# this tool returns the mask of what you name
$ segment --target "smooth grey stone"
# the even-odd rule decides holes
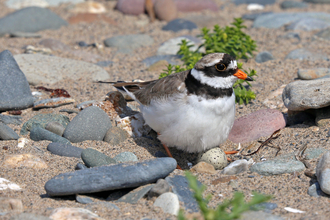
[[[299,161],[295,161],[291,160],[292,161],[278,160],[270,160],[268,161],[260,162],[255,164],[251,166],[250,171],[252,172],[256,172],[261,175],[265,175],[265,176],[282,174],[287,173],[300,172],[306,169],[303,163]]]
[[[273,60],[274,58],[272,54],[271,53],[267,51],[262,51],[264,52],[261,52],[257,55],[255,59],[257,63],[261,63],[269,61],[269,60]]]
[[[62,26],[68,25],[68,23],[57,15],[51,11],[47,9],[38,7],[27,7],[9,14],[4,17],[0,19],[0,36],[7,33],[20,32],[37,32],[42,30],[53,29],[58,29]]]
[[[100,61],[96,63],[95,64],[101,67],[107,67],[113,64],[115,62],[111,61]]]
[[[141,186],[125,195],[116,201],[119,202],[123,202],[133,204],[135,204],[142,198],[147,194],[154,185],[155,184],[150,184],[146,186]]]
[[[115,160],[108,156],[96,150],[91,148],[86,148],[88,149],[84,149],[81,153],[81,157],[87,167],[95,167],[107,165],[116,163],[116,160]]]
[[[51,220],[51,219],[45,216],[33,214],[34,213],[20,213],[22,214],[15,215],[10,218],[10,220]]]
[[[326,4],[330,4],[330,1],[328,0],[303,0],[306,2],[311,3]]]
[[[23,125],[20,132],[21,135],[26,135],[33,127],[37,126],[43,128],[45,128],[48,123],[52,121],[58,122],[64,126],[65,127],[69,124],[70,120],[67,116],[59,114],[40,114],[36,115],[23,124]]]
[[[12,32],[11,34],[10,32],[10,37],[14,37],[25,38],[39,38],[43,37],[41,35],[37,33],[23,32]]]
[[[174,65],[178,65],[180,62],[180,56],[178,55],[157,55],[155,56],[149,57],[143,60],[142,62],[148,67],[149,67],[153,64],[161,60],[165,60],[170,64]]]
[[[126,140],[129,136],[129,134],[124,130],[118,127],[111,127],[106,133],[104,137],[104,141],[110,143],[112,145],[117,145]]]
[[[299,33],[291,32],[285,34],[280,38],[289,39],[293,39],[296,38],[299,42],[301,39]]]
[[[171,188],[169,184],[166,180],[162,179],[158,179],[160,180],[157,180],[156,184],[152,187],[148,194],[148,197],[149,199],[153,197],[157,197],[164,193],[172,191],[171,190]]]
[[[330,15],[329,13],[317,12],[292,12],[294,13],[286,12],[282,12],[280,13],[275,13],[258,16],[255,20],[253,24],[253,27],[257,28],[261,27],[270,28],[279,28],[283,26],[301,19],[306,18],[313,18],[322,20],[326,22],[330,22]]]
[[[32,128],[30,132],[30,139],[34,140],[35,141],[49,140],[49,141],[62,143],[65,144],[70,144],[70,141],[65,138],[62,137],[47,130],[38,126],[36,126]]]
[[[254,21],[258,16],[263,15],[270,14],[274,12],[260,12],[258,13],[248,14],[244,14],[242,17],[242,19],[246,20],[250,20]]]
[[[322,148],[307,148],[304,153],[306,160],[311,160],[319,157],[326,152],[326,149]],[[296,160],[294,152],[289,154],[281,155],[277,156],[278,159],[285,160]]]
[[[309,5],[303,2],[293,1],[285,1],[280,4],[280,5],[282,9],[297,8],[305,8]]]
[[[48,195],[52,196],[69,195],[80,193],[80,194],[128,188],[136,187],[150,183],[153,183],[159,179],[165,177],[175,169],[177,165],[176,160],[172,158],[157,158],[157,159],[131,164],[120,164],[109,166],[103,166],[61,174],[48,181],[45,185],[45,189]]]
[[[162,30],[169,31],[178,32],[182,30],[190,30],[197,29],[197,25],[194,23],[190,21],[183,19],[174,19],[166,24],[166,25],[162,27]]]
[[[90,198],[86,196],[78,195],[76,195],[76,201],[82,204],[86,204],[93,203],[93,200]]]
[[[323,193],[318,182],[315,182],[315,183],[311,185],[308,189],[308,193],[307,191],[308,195],[309,195],[313,197],[318,197],[322,196]]]
[[[148,35],[144,34],[133,34],[131,35],[125,35],[115,36],[104,40],[104,42],[105,46],[118,48],[118,52],[125,53],[130,53],[134,50],[141,47],[151,46],[154,42],[153,38]]]
[[[19,139],[19,137],[17,133],[15,131],[5,124],[1,122],[0,123],[0,140],[15,140]]]
[[[0,112],[4,111],[25,109],[33,106],[33,102],[34,100],[27,80],[24,74],[13,57],[10,51],[5,50],[0,53],[0,97]],[[0,30],[1,28],[1,21],[0,23]]]
[[[257,204],[252,207],[255,208],[258,210],[263,210],[264,212],[271,213],[271,211],[277,208],[279,206],[276,203],[265,202],[258,204]]]
[[[74,5],[78,3],[83,2],[83,0],[49,0],[35,1],[31,1],[13,0],[7,0],[6,2],[6,6],[9,8],[15,9],[19,9],[32,6],[41,7],[58,6],[63,3],[68,3]]]
[[[52,121],[53,122],[49,122],[46,126],[45,129],[58,135],[61,136],[63,135],[65,128],[61,123]]]
[[[315,68],[313,69],[298,69],[298,78],[305,80],[309,80],[324,77],[322,76],[330,75],[330,68]]]
[[[157,54],[158,56],[163,55],[177,55],[177,54],[180,49],[180,45],[184,39],[185,40],[188,42],[188,45],[192,45],[192,47],[188,49],[190,49],[190,51],[196,51],[201,43],[199,42],[192,41],[191,39],[186,36],[179,36],[181,37],[172,38],[162,43],[157,50]]]
[[[286,30],[298,30],[309,31],[325,29],[329,27],[330,25],[329,23],[319,19],[311,18],[304,18],[294,22],[287,26],[286,25]]]
[[[155,201],[153,205],[154,206],[162,208],[163,212],[168,213],[174,215],[178,215],[178,214],[180,207],[178,196],[178,195],[175,194],[171,192],[167,192],[158,197]]]
[[[64,52],[65,51],[69,51],[71,50],[69,46],[61,42],[61,41],[50,38],[45,38],[47,39],[42,39],[38,44],[42,46],[50,49],[54,51],[60,51]]]
[[[72,157],[81,158],[81,154],[84,149],[77,147],[70,145],[72,144],[67,144],[56,142],[52,142],[54,143],[50,143],[47,147],[47,150],[54,154],[61,156]]]
[[[79,113],[79,111],[71,109],[62,109],[58,112],[65,112],[69,114],[74,114],[72,113],[77,114]]]
[[[330,28],[328,28],[326,29],[321,31],[314,35],[317,37],[325,40],[330,40]]]
[[[128,162],[134,162],[138,161],[138,159],[136,155],[134,153],[130,152],[123,152],[121,153],[120,153],[113,158],[116,162],[121,162],[119,163]]]
[[[237,160],[231,163],[223,169],[222,173],[228,175],[234,175],[247,171],[248,169],[249,164],[247,160],[243,159],[241,160]]]
[[[165,179],[169,184],[172,188],[173,193],[174,193],[178,196],[179,200],[180,201],[184,203],[184,206],[185,210],[190,210],[193,212],[199,212],[199,207],[194,197],[193,198],[193,194],[190,189],[187,179],[183,176],[176,175],[172,177],[166,177]],[[164,159],[166,158],[161,158]]]
[[[292,51],[284,58],[287,59],[291,59],[308,60],[314,61],[319,60],[324,60],[328,61],[329,59],[327,55],[326,54],[318,53],[313,53],[304,48],[300,48]]]
[[[243,213],[242,214],[240,219],[243,220],[284,220],[284,218],[268,213],[261,211],[247,211]]]
[[[303,111],[307,109],[316,109],[328,106],[330,105],[330,96],[329,98],[330,90],[330,78],[325,79],[319,79],[304,81],[297,81],[289,83],[284,89],[282,95],[282,99],[285,105],[289,110],[294,111]]]
[[[237,5],[244,4],[252,4],[267,5],[271,5],[275,3],[275,0],[233,0],[231,1]]]
[[[5,124],[10,124],[19,125],[23,122],[21,121],[22,117],[21,116],[11,115],[4,115],[0,114],[0,122],[4,123]]]
[[[102,141],[107,131],[112,127],[111,122],[109,117],[103,110],[98,107],[94,106],[90,106],[85,109],[75,116],[72,120],[67,126],[64,132],[63,136],[69,140],[74,143],[81,142],[87,140],[97,140]]]
[[[321,158],[318,162],[317,164],[316,171],[316,176],[319,184],[322,191],[327,194],[330,195],[330,151],[327,151]]]
[[[79,170],[88,169],[88,167],[87,167],[83,164],[79,163],[75,166],[75,170]]]
[[[129,193],[133,190],[135,189],[133,188],[124,188],[126,189],[112,190],[106,199],[106,201],[116,201],[125,195]]]
[[[107,71],[106,71],[101,67],[87,62],[76,60],[58,57],[39,54],[19,54],[14,56],[14,57],[22,70],[25,74],[28,81],[31,85],[37,85],[41,84],[46,83],[52,84],[65,79],[65,78],[69,78],[73,80],[77,80],[82,77],[87,80],[94,81],[104,81],[109,79],[110,77]],[[65,71],[62,70],[65,69]]]

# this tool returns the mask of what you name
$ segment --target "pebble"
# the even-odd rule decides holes
[[[88,149],[84,149],[81,153],[81,157],[87,167],[95,167],[107,165],[116,163],[116,160],[115,160],[108,156],[96,150],[91,148],[86,148]]]
[[[81,154],[83,150],[82,148],[77,147],[73,146],[70,144],[61,143],[57,142],[52,142],[54,143],[50,143],[47,147],[47,150],[56,155],[62,156],[71,157],[81,158]]]
[[[248,4],[247,9],[247,10],[251,11],[258,10],[263,10],[264,8],[264,6],[260,4],[251,3],[253,4]]]
[[[49,56],[38,54],[19,54],[14,56],[15,59],[24,73],[28,81],[31,85],[52,84],[60,81],[66,78],[71,79],[75,81],[83,77],[87,80],[94,81],[105,81],[110,78],[108,73],[103,68],[93,64],[82,61],[64,58],[53,56]],[[65,68],[65,71],[62,70]]]
[[[288,24],[304,18],[311,18],[318,19],[322,20],[326,22],[330,22],[330,15],[329,13],[317,12],[281,12],[279,13],[274,13],[262,15],[258,16],[255,20],[253,24],[253,27],[257,28],[261,27],[270,28],[279,28]]]
[[[48,55],[52,55],[53,51],[48,48],[39,47],[35,47],[31,45],[27,45],[24,49],[25,49],[24,52],[26,54],[39,54]]]
[[[34,100],[32,95],[30,89],[28,82],[24,74],[13,57],[10,51],[5,50],[0,53],[0,91],[1,97],[0,108],[0,112],[4,111],[13,110],[25,109],[33,106],[33,102]],[[0,23],[0,31],[1,29],[1,21]],[[1,30],[0,33],[1,36]]]
[[[109,166],[103,166],[66,173],[61,174],[46,182],[45,189],[48,195],[53,196],[67,195],[88,193],[106,191],[117,189],[137,187],[145,184],[152,183],[161,178],[165,177],[175,169],[177,165],[176,160],[172,158],[157,158],[157,159],[141,162],[134,164],[120,164]]]
[[[59,97],[59,98],[44,99],[36,102],[34,103],[33,110],[38,110],[44,108],[53,108],[57,107],[74,103],[75,101],[74,99],[70,98]]]
[[[147,135],[151,130],[151,128],[146,124],[145,123],[144,119],[141,113],[138,113],[132,116],[129,116],[122,118],[116,120],[117,126],[128,132],[129,135],[133,137],[142,137],[143,135]]]
[[[248,20],[254,21],[258,16],[263,15],[269,14],[273,12],[257,12],[259,13],[245,14],[241,17],[243,18],[241,19]]]
[[[95,64],[101,67],[108,67],[112,65],[113,63],[114,65],[114,62],[109,60],[104,60],[106,61],[100,61],[96,63]]]
[[[15,140],[19,139],[19,137],[17,133],[11,128],[5,124],[1,122],[0,123],[0,140]]]
[[[24,209],[22,201],[18,199],[8,198],[4,197],[0,197],[0,212],[12,212],[10,211],[19,212],[23,212]]]
[[[4,17],[0,19],[0,36],[6,34],[14,32],[37,32],[42,30],[53,29],[58,29],[63,26],[67,26],[67,22],[51,11],[50,10],[38,7],[27,7],[9,14]]]
[[[24,148],[26,143],[28,143],[28,139],[26,138],[19,138],[18,141],[17,147],[20,148]]]
[[[8,190],[6,189],[14,190],[21,190],[22,188],[18,185],[9,181],[10,180],[5,179],[0,177],[0,190]]]
[[[169,21],[170,21],[176,18],[178,13],[176,5],[173,0],[157,0],[154,5],[154,9],[156,17],[160,20]]]
[[[326,79],[319,79],[304,81],[295,81],[288,84],[285,88],[283,92],[282,97],[284,104],[289,110],[294,111],[303,111],[307,109],[316,109],[328,106],[330,105],[330,100],[328,95],[330,91],[330,78]]]
[[[34,6],[43,8],[44,7],[55,6],[59,6],[60,4],[67,3],[72,4],[76,4],[83,1],[84,0],[7,0],[6,3],[7,7],[14,9],[18,9],[23,8]]]
[[[275,0],[233,0],[231,1],[237,5],[244,4],[255,4],[264,5],[262,6],[267,5],[273,5],[275,2]]]
[[[14,215],[13,218],[12,216],[10,220],[51,220],[51,219],[45,216],[33,214],[34,213],[20,213],[22,214]]]
[[[325,29],[330,26],[329,22],[324,21],[319,19],[311,18],[304,18],[291,23],[291,24],[285,27],[287,31],[288,30],[294,30],[311,31]]]
[[[309,187],[307,192],[308,194],[309,195],[313,197],[319,197],[323,195],[323,193],[320,186],[318,182],[313,183],[310,187]]]
[[[78,195],[77,193],[76,197],[76,201],[82,204],[86,204],[93,203],[93,201],[90,197],[81,195]]]
[[[212,185],[216,185],[220,183],[225,183],[231,181],[229,180],[234,180],[238,178],[235,176],[221,176],[218,178],[211,181]]]
[[[54,142],[57,142],[65,144],[70,144],[70,141],[67,139],[58,135],[43,128],[36,126],[32,128],[30,132],[30,139],[34,141],[39,141],[46,140]]]
[[[73,219],[96,220],[104,220],[97,215],[90,211],[86,209],[80,208],[71,208],[64,207],[60,208],[56,208],[56,209],[52,211],[51,215],[49,217],[50,219],[55,220]]]
[[[167,31],[180,32],[178,31],[185,30],[190,30],[197,29],[197,25],[194,23],[190,21],[183,19],[174,19],[166,24],[166,25],[162,27],[162,30]]]
[[[168,62],[169,64],[176,65],[180,64],[180,57],[177,55],[158,55],[150,57],[149,57],[143,60],[142,63],[146,64],[147,67],[149,67],[154,64],[160,61],[164,60]]]
[[[329,0],[303,0],[309,3],[313,3],[316,4],[314,3],[319,4],[329,4],[330,3]]]
[[[88,169],[88,167],[83,164],[79,163],[77,163],[76,167],[75,165],[75,170],[79,170]]]
[[[310,160],[318,158],[327,151],[326,150],[325,148],[307,148],[304,153],[306,160]],[[290,154],[281,155],[277,156],[278,159],[289,160],[297,160],[295,159],[295,155],[294,153],[290,153]]]
[[[295,1],[283,1],[280,5],[282,9],[298,8],[305,8],[309,5],[307,3]]]
[[[20,135],[26,135],[33,127],[37,126],[43,128],[45,128],[47,124],[53,121],[55,122],[59,122],[61,124],[65,127],[69,124],[70,120],[68,117],[60,114],[39,114],[34,116],[26,122],[23,125],[20,132]]]
[[[171,188],[169,184],[166,180],[162,179],[158,179],[155,185],[153,185],[153,186],[148,193],[148,198],[151,199],[153,197],[158,197],[164,193],[172,191],[171,190]]]
[[[70,47],[67,45],[58,40],[56,40],[51,38],[47,38],[42,40],[38,43],[38,44],[50,49],[54,51],[70,51]]]
[[[286,59],[291,59],[308,60],[315,61],[320,60],[324,60],[328,61],[329,59],[326,54],[320,53],[322,52],[314,53],[313,53],[304,48],[299,48],[301,49],[296,49],[290,52],[285,58]]]
[[[114,47],[118,49],[118,52],[130,54],[134,50],[142,47],[146,47],[152,45],[154,42],[153,38],[148,35],[144,34],[134,34],[130,35],[120,35],[105,39],[104,42],[105,46],[110,47]]]
[[[52,121],[54,122],[49,122],[45,127],[45,129],[60,136],[62,136],[64,132],[65,128],[63,125],[58,122],[56,122]]]
[[[250,171],[252,172],[256,172],[261,175],[265,175],[265,176],[282,174],[287,173],[300,172],[305,170],[305,167],[303,163],[299,161],[295,161],[275,160],[270,160],[268,161],[260,162],[255,164],[251,166]]]
[[[229,135],[228,139],[235,143],[244,143],[256,140],[262,137],[268,136],[272,134],[277,130],[285,127],[286,125],[285,119],[283,115],[280,111],[273,109],[262,109],[245,116],[243,116],[235,120],[233,127]]]
[[[266,62],[270,60],[274,60],[274,59],[273,55],[270,52],[266,51],[262,51],[264,52],[261,52],[257,55],[255,59],[257,63],[261,63]]]
[[[318,78],[325,76],[330,75],[330,68],[314,68],[312,69],[298,69],[298,78],[305,80],[317,79]]]
[[[247,211],[243,213],[242,214],[240,219],[243,220],[275,220],[284,220],[284,218],[268,213],[261,211]]]
[[[97,107],[92,106],[85,109],[75,116],[72,120],[67,126],[64,132],[63,136],[69,140],[74,143],[81,142],[87,140],[98,140],[102,141],[106,133],[111,127],[111,122],[108,116],[104,111]]]
[[[186,40],[189,44],[189,45],[193,45],[190,49],[191,51],[195,51],[199,46],[201,43],[202,42],[197,39],[185,36],[180,36],[182,37],[178,37],[170,39],[162,43],[158,49],[157,50],[157,55],[176,55],[179,50],[180,50],[180,45],[178,44],[181,44],[182,40]],[[177,55],[176,57],[178,57]]]
[[[8,166],[14,168],[24,167],[36,169],[44,169],[48,168],[48,166],[45,161],[34,155],[30,154],[21,154],[19,155],[14,155],[6,156],[4,161],[3,165]]]
[[[283,107],[284,105],[282,99],[282,94],[284,89],[286,85],[282,85],[274,91],[271,92],[266,98],[263,102],[263,104],[267,107],[271,109],[279,109]]]
[[[330,40],[330,28],[328,28],[326,29],[321,31],[314,35],[318,38],[320,38],[326,40]]]
[[[214,166],[208,163],[202,161],[202,162],[197,163],[197,164],[190,169],[190,171],[194,172],[201,173],[216,174],[217,172],[214,167]]]
[[[171,177],[166,177],[165,179],[169,184],[172,188],[173,193],[174,193],[178,196],[180,203],[181,201],[184,205],[185,210],[189,210],[193,212],[199,212],[199,207],[194,197],[193,198],[193,193],[191,192],[187,179],[183,176],[175,175]],[[200,182],[197,183],[200,184]]]
[[[138,159],[136,155],[134,153],[130,152],[123,152],[121,153],[120,153],[113,158],[117,163],[133,162],[139,161],[138,160]]]
[[[222,173],[228,175],[234,175],[247,171],[249,167],[249,162],[247,160],[243,159],[241,160],[237,160],[231,163],[227,166],[224,169]]]
[[[127,194],[123,196],[115,202],[123,202],[133,204],[135,204],[149,192],[152,187],[153,189],[154,184],[147,184],[149,185],[141,186],[135,189]]]
[[[203,162],[202,161],[210,164],[213,165],[216,170],[219,170],[224,168],[227,164],[227,158],[224,152],[221,148],[217,147],[215,148],[213,148],[205,152],[199,153],[197,161],[199,162]]]
[[[13,115],[15,116],[10,115],[6,115],[0,114],[0,122],[4,123],[5,124],[10,124],[19,125],[23,122],[21,121],[22,117],[20,116]]]
[[[16,32],[14,32],[10,33],[10,37],[17,38],[15,37],[20,38],[41,38],[42,36],[38,33],[21,32],[18,31]]]
[[[273,210],[277,208],[279,206],[276,203],[264,202],[263,203],[257,204],[252,207],[255,208],[258,210],[262,210],[267,213],[271,213],[272,211]]]
[[[321,190],[325,193],[329,195],[330,195],[330,151],[327,151],[321,158],[318,162],[317,164],[316,171],[316,176],[320,186]]]
[[[118,127],[111,127],[107,132],[105,135],[104,140],[106,142],[107,142],[112,145],[118,145],[122,142],[126,140],[129,136],[127,132],[122,129]]]
[[[180,208],[179,200],[177,195],[173,193],[169,192],[166,192],[158,197],[154,203],[154,206],[162,208],[162,210],[166,213],[168,213],[177,216]]]

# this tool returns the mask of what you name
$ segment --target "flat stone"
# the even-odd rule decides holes
[[[147,194],[154,185],[155,184],[149,184],[145,186],[141,186],[137,188],[125,195],[116,201],[119,202],[123,202],[133,204],[135,204],[142,198]]]
[[[93,200],[89,197],[88,196],[76,195],[76,201],[82,204],[86,204],[93,203]]]
[[[96,150],[91,148],[86,148],[88,149],[84,149],[81,153],[81,157],[87,167],[95,167],[107,165],[116,163],[116,160],[115,160],[108,156]]]
[[[284,89],[282,97],[284,104],[289,110],[294,111],[303,111],[307,109],[316,109],[328,106],[330,105],[330,100],[329,96],[330,88],[330,78],[325,79],[319,79],[304,81],[297,81],[289,83]]]
[[[41,35],[37,33],[23,32],[12,32],[11,34],[10,32],[10,37],[26,38],[39,38],[43,37]]]
[[[23,122],[21,121],[22,117],[20,116],[13,115],[15,116],[9,115],[4,115],[0,114],[0,122],[4,123],[5,124],[10,124],[19,125]]]
[[[192,51],[195,51],[199,46],[201,43],[198,39],[194,40],[196,39],[186,36],[180,36],[182,37],[178,37],[170,39],[166,41],[161,44],[157,51],[157,54],[158,56],[163,55],[176,55],[178,57],[177,53],[180,49],[180,45],[178,45],[182,43],[182,40],[186,40],[190,46],[191,45],[193,46],[189,49]]]
[[[19,10],[7,15],[0,19],[0,36],[4,34],[15,32],[37,32],[42,30],[53,29],[58,29],[62,26],[66,26],[67,22],[51,11],[47,9],[38,7],[28,7],[23,9]]]
[[[153,185],[153,186],[148,193],[148,197],[149,199],[153,197],[157,197],[164,193],[172,191],[171,190],[171,188],[169,184],[166,180],[162,179],[158,179],[155,185]]]
[[[255,59],[257,63],[261,63],[269,61],[269,60],[273,60],[274,58],[272,54],[271,53],[267,51],[262,51],[264,52],[261,52],[257,55]]]
[[[130,152],[124,152],[120,153],[113,158],[115,161],[120,163],[127,162],[134,162],[138,161],[138,159],[136,155],[134,153]]]
[[[285,58],[286,59],[291,59],[306,60],[310,60],[314,61],[319,60],[324,60],[328,61],[329,59],[327,55],[322,53],[313,53],[304,48],[299,48],[301,49],[296,49],[290,52]]]
[[[73,146],[70,144],[61,143],[57,142],[52,142],[54,143],[50,143],[47,147],[47,150],[56,155],[62,156],[71,157],[81,158],[81,154],[84,149],[77,147]]]
[[[323,193],[318,182],[316,182],[309,187],[307,192],[308,194],[309,195],[313,197],[319,197],[323,195]]]
[[[314,35],[317,37],[325,40],[330,40],[330,28],[328,28],[326,29],[321,31]]]
[[[0,123],[0,140],[15,140],[19,139],[19,137],[17,133],[15,131],[5,124],[1,122]]]
[[[154,203],[154,206],[159,207],[161,207],[164,212],[167,213],[177,216],[180,208],[180,206],[178,197],[176,194],[169,192],[167,192],[158,197]]]
[[[245,14],[242,16],[242,19],[246,20],[250,20],[252,21],[257,20],[255,19],[261,15],[264,15],[274,13],[272,12],[257,12],[259,13]]]
[[[237,160],[231,163],[226,167],[224,168],[223,173],[223,174],[230,175],[235,175],[244,172],[248,170],[249,164],[247,160],[243,159],[241,160]]]
[[[3,165],[8,166],[13,168],[26,167],[36,169],[44,169],[48,168],[48,166],[45,161],[34,155],[30,154],[20,154],[18,155],[12,155],[5,157],[3,164]]]
[[[313,69],[298,69],[298,78],[305,80],[317,79],[318,78],[325,76],[330,75],[330,68],[315,68]]]
[[[241,216],[241,220],[266,220],[264,219],[271,220],[284,220],[284,218],[268,213],[261,211],[245,211]]]
[[[235,120],[233,127],[229,135],[228,139],[235,143],[244,143],[256,140],[261,137],[268,136],[274,133],[276,130],[284,128],[286,125],[285,119],[283,115],[280,111],[273,109],[262,109],[245,116],[239,118]]]
[[[25,109],[33,106],[33,102],[34,100],[27,80],[24,74],[21,70],[17,64],[10,51],[6,50],[0,53],[0,95],[1,93],[0,100],[0,112],[4,111]],[[0,28],[1,29],[1,23]],[[1,36],[1,30],[0,34]]]
[[[21,200],[17,199],[2,197],[0,197],[0,212],[12,212],[10,211],[18,212],[23,212],[24,210],[23,204]]]
[[[14,215],[13,218],[12,216],[10,220],[51,220],[51,219],[45,216],[35,214],[31,213],[20,213],[22,214]]]
[[[159,179],[165,177],[175,169],[177,164],[174,158],[159,158],[152,160],[146,161],[134,164],[120,164],[109,166],[98,167],[61,174],[48,181],[45,185],[45,189],[48,195],[53,196],[67,195],[89,193],[136,187],[150,183],[154,183]]]
[[[309,5],[303,2],[291,1],[285,1],[280,4],[280,5],[282,9],[297,8],[305,8]]]
[[[304,1],[309,3],[324,4],[330,4],[330,1],[328,0],[304,0]]]
[[[64,132],[65,128],[63,125],[58,122],[51,121],[53,122],[49,122],[46,126],[45,129],[60,136],[62,136]]]
[[[318,162],[316,169],[316,176],[318,181],[320,185],[321,190],[325,193],[329,195],[330,195],[330,151],[327,151],[321,158]]]
[[[87,140],[98,140],[102,141],[106,133],[111,127],[111,122],[109,117],[104,111],[97,107],[92,106],[85,109],[72,119],[72,120],[67,126],[64,132],[63,136],[69,140],[74,143],[81,142]]]
[[[143,60],[142,62],[148,67],[149,67],[154,64],[162,60],[164,60],[168,62],[168,63],[173,65],[177,65],[181,63],[180,58],[180,56],[176,55],[157,55],[155,56],[149,57]]]
[[[252,4],[267,5],[271,5],[275,3],[275,0],[233,0],[231,1],[237,5],[244,4]]]
[[[294,22],[287,26],[286,25],[286,30],[300,30],[307,31],[320,30],[328,28],[330,25],[328,22],[319,19],[313,18],[304,18]]]
[[[295,161],[275,160],[270,160],[268,161],[260,162],[255,164],[251,166],[250,171],[252,172],[256,172],[261,175],[265,175],[265,176],[282,174],[287,173],[300,172],[306,169],[303,163],[299,161]]]
[[[49,141],[62,143],[65,144],[70,144],[70,141],[67,139],[58,135],[43,128],[36,126],[35,127],[34,126],[30,132],[30,138],[35,141],[49,140]]]
[[[185,210],[190,210],[193,212],[199,212],[199,207],[194,197],[193,198],[193,194],[190,189],[187,179],[183,176],[176,175],[172,177],[166,177],[165,179],[169,184],[172,188],[173,193],[175,193],[178,197],[180,202],[183,202]]]
[[[63,208],[56,208],[56,209],[52,211],[51,215],[49,217],[53,220],[73,219],[95,220],[104,220],[104,219],[99,217],[99,216],[92,212],[86,209],[80,208],[69,208],[65,207]]]
[[[253,208],[256,208],[258,210],[262,210],[267,213],[271,213],[272,211],[273,210],[277,208],[279,206],[275,203],[265,202],[261,203],[260,203],[253,206]]]
[[[28,81],[31,85],[37,85],[41,84],[46,83],[52,84],[65,79],[65,78],[69,78],[73,80],[77,80],[83,77],[87,80],[94,81],[105,81],[110,78],[109,74],[102,68],[96,65],[82,61],[64,58],[54,56],[50,56],[38,54],[19,54],[14,56],[18,64],[22,70],[25,74]],[[65,69],[65,71],[62,70]]]
[[[148,35],[144,34],[136,34],[134,35],[124,35],[116,36],[109,38],[105,40],[104,41],[105,46],[118,48],[118,51],[122,53],[130,53],[134,50],[141,47],[146,47],[152,45],[154,42],[153,38]]]
[[[118,145],[122,142],[126,140],[129,136],[127,132],[122,129],[118,127],[111,127],[107,132],[105,135],[104,140],[106,142],[107,142],[112,145]]]
[[[182,19],[175,19],[169,22],[164,26],[163,26],[162,30],[167,31],[180,32],[178,31],[185,30],[190,30],[197,29],[197,25],[194,23],[190,21]]]

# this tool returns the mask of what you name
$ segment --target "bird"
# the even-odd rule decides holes
[[[233,88],[234,83],[239,79],[252,81],[253,79],[237,67],[237,61],[231,55],[224,53],[212,53],[204,56],[196,63],[192,69],[172,74],[160,79],[144,82],[123,82],[113,83],[113,86],[119,90],[126,92],[132,99],[139,103],[141,112],[146,123],[154,130],[158,133],[158,139],[160,140],[169,156],[172,156],[167,147],[173,147],[191,153],[203,152],[218,146],[226,141],[235,119],[235,96]]]

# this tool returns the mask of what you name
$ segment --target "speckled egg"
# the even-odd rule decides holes
[[[214,148],[213,148],[205,152],[200,153],[198,156],[198,162],[204,161],[205,162],[213,165],[216,170],[223,169],[227,164],[227,158],[223,150],[218,147]]]

